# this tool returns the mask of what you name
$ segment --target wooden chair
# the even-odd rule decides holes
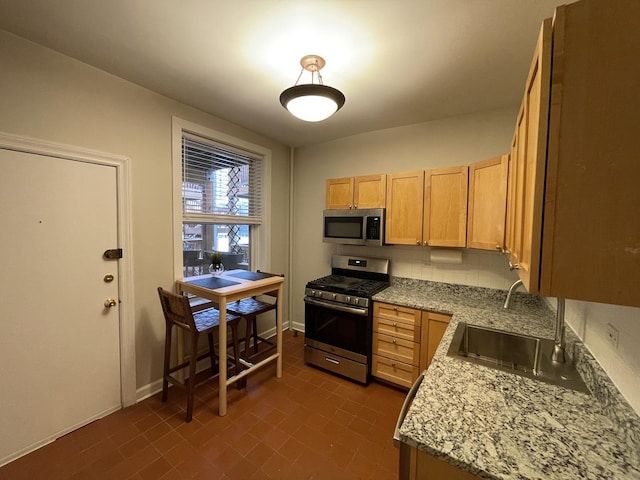
[[[272,310],[277,310],[277,303],[266,302],[259,300],[255,297],[249,297],[233,302],[227,303],[227,311],[231,313],[245,318],[247,323],[244,345],[244,354],[248,359],[249,355],[250,340],[253,339],[253,355],[258,354],[258,340],[271,346],[268,348],[275,348],[276,344],[269,340],[258,336],[257,327],[257,316]],[[274,292],[264,294],[272,297],[277,298],[277,294]],[[269,274],[279,276],[284,277],[284,274]],[[268,273],[257,270],[258,273],[268,274]]]
[[[169,383],[187,391],[187,399],[186,422],[190,422],[192,417],[194,398],[194,390],[196,386],[207,381],[218,373],[213,334],[219,327],[219,311],[213,307],[211,301],[196,307],[191,306],[188,298],[157,287],[165,319],[166,327],[163,376],[162,397],[163,402],[167,401]],[[170,368],[170,361],[172,341],[172,332],[174,326],[190,333],[191,339],[191,352],[187,360]],[[241,317],[231,314],[227,314],[226,321],[231,330],[232,336],[233,355],[234,367],[238,373],[242,368],[239,360],[238,327]],[[196,365],[198,361],[210,356],[212,375],[196,383]],[[209,348],[206,352],[198,355],[198,342],[201,335],[207,335]],[[172,373],[189,366],[188,378],[183,382],[174,377]],[[240,388],[245,384],[239,380],[236,385]]]

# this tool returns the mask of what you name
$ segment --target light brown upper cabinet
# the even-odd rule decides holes
[[[422,170],[408,172],[387,174],[386,234],[385,238],[387,244],[422,245],[422,232],[424,204],[424,178],[426,173]]]
[[[507,247],[510,265],[518,270],[519,275],[526,289],[531,293],[538,293],[539,270],[545,159],[550,92],[551,46],[551,21],[548,19],[543,22],[525,86],[525,92],[517,118],[511,155],[512,159],[511,164],[509,209],[507,230],[510,230]]]
[[[515,183],[510,186],[507,236],[511,262],[518,266],[518,271],[529,292],[555,297],[633,306],[640,306],[640,208],[640,144],[637,127],[640,97],[637,93],[637,74],[640,70],[640,1],[619,1],[614,10],[605,2],[583,0],[557,8],[553,21],[544,22],[528,78],[512,147]]]
[[[459,166],[425,171],[425,189],[423,235],[423,242],[430,246],[451,247],[465,247],[466,243],[468,187],[468,166]]]
[[[386,174],[380,174],[378,175],[371,175],[333,179],[328,179],[326,183],[326,209],[350,209],[381,208],[385,208],[386,188]]]
[[[505,250],[505,223],[507,190],[508,154],[469,165],[469,189],[467,235],[467,247],[472,248],[490,250]]]
[[[387,174],[386,234],[386,244],[421,245],[455,247],[464,247],[466,240],[466,227],[468,176],[468,166]]]

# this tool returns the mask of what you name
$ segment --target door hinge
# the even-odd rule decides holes
[[[115,249],[109,249],[105,251],[103,255],[105,259],[110,260],[120,259],[123,258],[123,251],[120,247]]]

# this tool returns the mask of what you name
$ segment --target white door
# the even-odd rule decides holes
[[[115,167],[0,149],[0,253],[2,260],[0,271],[0,465],[57,437],[120,408],[119,306],[105,308],[104,301],[109,298],[118,299],[118,263],[103,259],[103,251],[117,247],[117,196]],[[113,281],[107,281],[105,275],[113,275]]]

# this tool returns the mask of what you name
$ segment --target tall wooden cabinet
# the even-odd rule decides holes
[[[386,190],[386,174],[384,174],[328,179],[326,183],[326,203],[325,208],[330,209],[352,209],[381,208],[385,208]]]
[[[507,236],[511,262],[518,266],[518,271],[528,291],[548,296],[640,307],[640,295],[636,287],[640,282],[640,145],[638,139],[638,113],[640,109],[640,97],[637,93],[637,80],[640,69],[640,2],[633,0],[617,0],[615,9],[605,2],[583,0],[557,8],[553,22],[545,21],[527,83],[512,147],[515,183],[510,186]]]
[[[508,154],[469,165],[469,188],[467,238],[467,247],[494,251],[497,249],[502,251],[505,247],[505,223],[507,192]]]

